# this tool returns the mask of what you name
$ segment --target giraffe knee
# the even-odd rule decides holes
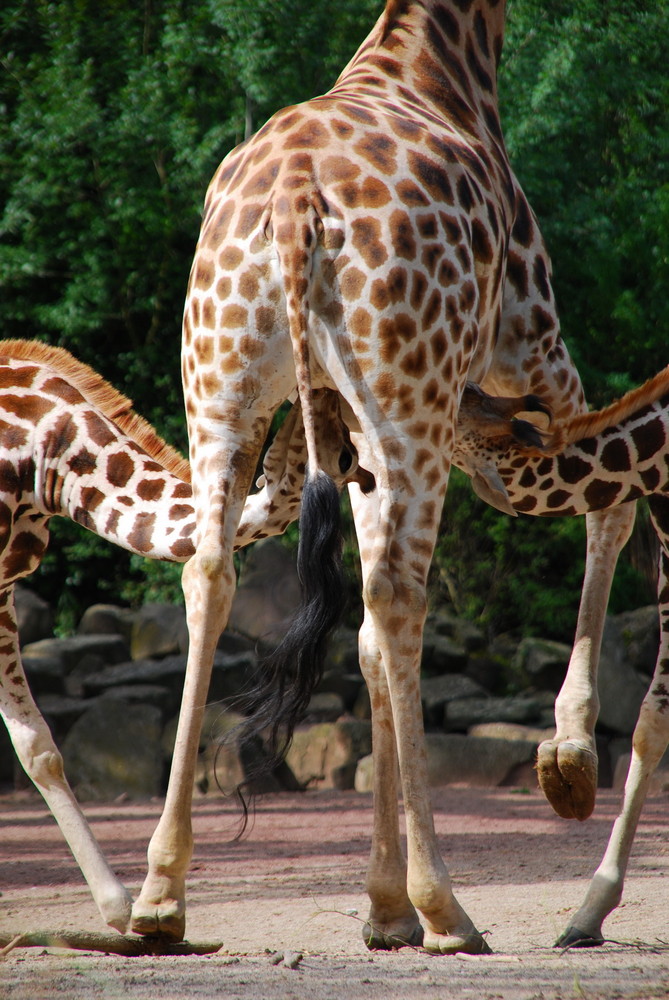
[[[403,612],[412,618],[423,619],[427,611],[427,599],[425,587],[407,573],[393,572],[386,566],[377,566],[369,575],[363,591],[363,598],[365,605],[372,613],[377,614],[398,605],[402,606]]]

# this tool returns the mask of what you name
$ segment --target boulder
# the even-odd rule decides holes
[[[531,696],[519,696],[505,697],[467,697],[450,700],[445,704],[444,719],[444,729],[450,732],[465,732],[476,724],[496,722],[517,723],[537,723],[541,716],[542,706],[539,700]]]
[[[615,735],[631,735],[637,722],[640,707],[649,687],[650,678],[640,674],[629,661],[626,634],[627,622],[622,616],[609,616],[606,620],[602,644],[598,676],[598,688],[600,700],[600,708],[598,724]]]
[[[371,752],[371,724],[362,720],[349,719],[308,727],[298,727],[286,757],[286,762],[300,784],[311,787],[348,789],[353,788],[358,761]]]
[[[536,748],[536,743],[527,741],[487,738],[478,738],[456,734],[426,733],[426,740],[428,763],[428,776],[430,785],[463,784],[468,786],[495,787],[507,783],[509,777],[522,765],[533,765]],[[373,791],[373,758],[369,756],[360,760],[356,773],[354,786],[357,791],[364,792]]]
[[[625,651],[625,658],[630,667],[641,674],[650,678],[654,672],[658,652],[660,636],[658,605],[654,604],[622,613],[614,617],[614,623],[621,637]]]
[[[33,591],[25,586],[16,585],[14,589],[14,600],[19,637],[19,642],[22,647],[49,637],[53,634],[53,616],[49,604]]]
[[[565,676],[572,650],[570,645],[550,640],[534,638],[525,638],[520,642],[512,662],[512,668],[523,681],[533,686],[550,690],[554,692],[559,691]]]
[[[133,614],[131,630],[130,647],[131,659],[137,660],[155,657],[158,658],[182,652],[183,632],[186,627],[186,615],[184,606],[156,603],[151,603],[145,605]]]
[[[161,749],[161,712],[152,706],[131,704],[117,699],[105,699],[99,701],[76,721],[65,738],[61,747],[66,773],[75,793],[80,800],[108,800],[124,794],[132,798],[146,798],[158,795],[163,791],[163,765]]]
[[[275,539],[269,538],[255,544],[244,557],[239,582],[233,601],[227,628],[272,646],[283,637],[294,614],[300,603],[300,587],[293,554]]]
[[[446,673],[459,673],[467,667],[468,654],[464,646],[458,641],[447,636],[427,631],[424,635],[421,668],[423,674],[430,676],[440,675]]]
[[[423,677],[420,682],[421,698],[425,720],[428,725],[442,726],[444,716],[444,711],[446,704],[456,699],[479,698],[485,697],[486,692],[482,687],[469,677],[459,674],[445,674],[437,677]]]
[[[118,635],[123,636],[129,648],[134,612],[129,609],[110,604],[95,604],[86,609],[80,621],[77,631],[79,635]]]
[[[119,663],[128,658],[128,648],[122,637],[115,635],[84,635],[60,639],[54,638],[46,639],[27,645],[21,655],[25,662],[31,662],[31,667],[37,659],[60,660],[64,685],[64,692],[72,697],[80,697],[83,691],[85,678],[98,672],[108,665]]]

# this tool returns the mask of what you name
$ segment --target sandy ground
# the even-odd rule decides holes
[[[125,958],[53,948],[16,948],[0,964],[0,1000],[37,1000],[62,997],[71,1000],[169,1000],[189,997],[294,1000],[469,998],[476,1000],[556,1000],[560,998],[669,998],[669,844],[667,838],[669,795],[650,800],[642,818],[622,904],[604,927],[610,942],[600,949],[562,953],[550,946],[576,909],[602,853],[619,804],[617,795],[602,791],[593,818],[581,825],[556,818],[537,790],[448,788],[435,789],[435,816],[442,847],[460,901],[489,940],[495,954],[481,958],[433,957],[416,950],[371,955],[362,944],[360,919],[368,912],[363,880],[371,830],[371,798],[354,793],[314,792],[268,796],[258,801],[253,828],[244,841],[231,843],[237,816],[234,804],[215,798],[197,800],[194,811],[195,852],[189,880],[188,940],[221,942],[221,950],[209,956]],[[59,929],[105,931],[79,872],[41,800],[29,792],[0,797],[0,934]],[[146,845],[160,812],[161,802],[90,804],[85,810],[118,875],[135,892],[141,884]],[[278,952],[304,955],[295,970],[275,963]]]

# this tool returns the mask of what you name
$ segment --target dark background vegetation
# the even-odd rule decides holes
[[[0,10],[0,336],[42,339],[66,347],[117,385],[172,444],[186,446],[179,368],[181,310],[207,183],[222,156],[277,109],[328,89],[383,7],[377,0],[31,0],[5,0]],[[669,34],[666,3],[650,0],[509,0],[507,37],[500,82],[503,121],[513,164],[541,222],[553,258],[555,286],[566,339],[582,373],[590,402],[601,406],[666,365],[669,258],[669,75],[666,68]],[[514,628],[569,639],[574,623],[582,569],[584,521],[511,520],[476,500],[463,476],[456,476],[449,494],[433,575],[432,594],[495,632]],[[48,556],[30,584],[56,605],[63,630],[75,623],[83,607],[95,601],[179,600],[179,570],[130,557],[68,523],[58,522]],[[612,601],[614,611],[653,600],[643,519],[635,550],[621,561]],[[355,556],[347,553],[355,581]]]

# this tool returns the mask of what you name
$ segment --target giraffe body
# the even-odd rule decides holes
[[[175,754],[165,809],[149,847],[147,879],[132,912],[135,931],[179,939],[185,929],[185,877],[192,850],[190,801],[199,731],[216,640],[227,619],[235,584],[231,553],[255,466],[274,411],[295,392],[300,402],[308,461],[302,504],[301,555],[304,578],[317,588],[305,591],[303,616],[268,668],[280,691],[266,690],[260,721],[288,734],[317,677],[337,591],[336,491],[322,463],[314,411],[314,390],[334,391],[362,466],[372,475],[377,488],[367,496],[350,487],[362,562],[365,617],[360,636],[360,663],[370,690],[376,767],[374,832],[367,884],[372,904],[365,938],[371,948],[420,942],[435,952],[486,951],[488,946],[456,899],[436,842],[429,798],[418,677],[426,602],[426,581],[450,467],[460,395],[468,378],[494,393],[541,395],[558,418],[584,409],[581,384],[560,337],[550,281],[550,266],[540,233],[506,156],[497,108],[496,71],[503,41],[503,0],[390,0],[381,18],[328,94],[279,113],[221,164],[209,188],[184,311],[182,362],[196,517],[196,551],[183,576],[190,639],[189,658]],[[596,776],[594,745],[594,678],[608,592],[618,550],[631,528],[631,511],[591,518],[586,582],[567,685],[576,692],[570,716],[560,719],[548,790],[571,798],[575,816],[591,810]],[[407,824],[407,861],[401,851],[397,811],[398,763]],[[311,558],[307,538],[318,539],[325,557]],[[580,768],[582,789],[573,794],[573,766]],[[297,662],[295,684],[287,678],[287,663]],[[565,759],[571,767],[568,780],[559,773]]]
[[[602,922],[619,903],[638,821],[652,776],[669,743],[669,367],[606,409],[556,424],[539,447],[525,447],[516,440],[506,412],[501,412],[497,434],[480,419],[463,422],[454,460],[473,477],[473,482],[481,497],[506,510],[505,502],[498,503],[501,486],[514,511],[539,516],[574,516],[613,505],[626,505],[641,496],[648,497],[651,518],[660,542],[658,577],[658,606],[660,621],[660,644],[653,678],[640,710],[633,736],[633,751],[625,787],[621,812],[616,820],[602,861],[594,875],[582,905],[558,940],[557,946],[602,944]],[[539,749],[539,768],[541,773],[542,751],[552,757],[555,748],[550,740]],[[497,401],[490,400],[491,411],[497,407]],[[489,470],[496,472],[489,483]]]

